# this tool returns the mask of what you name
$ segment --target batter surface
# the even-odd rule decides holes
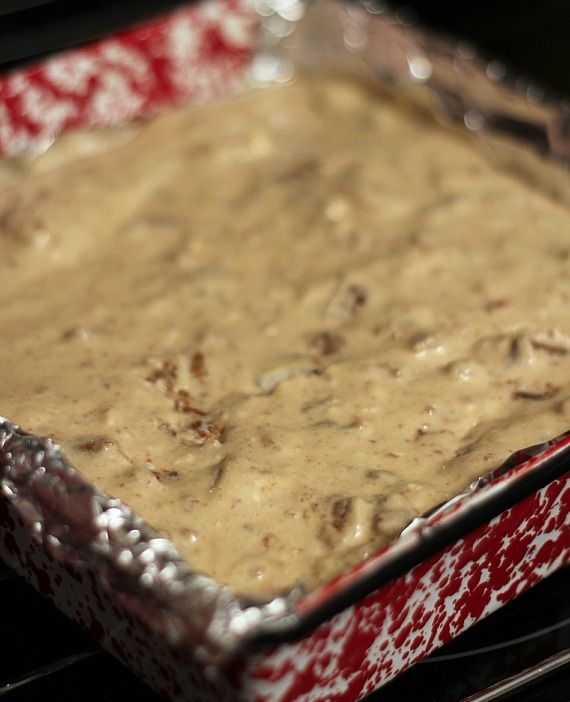
[[[570,214],[566,209],[488,164],[470,142],[351,83],[302,79],[292,86],[267,89],[227,104],[171,113],[91,150],[88,136],[65,140],[34,163],[5,169],[0,197],[0,344],[1,413],[32,433],[54,436],[72,463],[93,483],[129,504],[176,544],[190,564],[243,593],[265,596],[300,581],[312,588],[387,542],[414,517],[461,490],[475,477],[499,465],[513,450],[551,438],[570,427]]]

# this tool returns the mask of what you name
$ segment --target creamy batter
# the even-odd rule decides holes
[[[122,137],[113,136],[91,149],[88,136],[64,140],[36,162],[5,168],[0,196],[0,330],[1,413],[33,433],[55,437],[72,463],[96,485],[129,504],[175,543],[191,565],[243,593],[265,596],[300,582],[312,588],[384,544],[414,517],[463,489],[474,477],[495,468],[515,450],[550,438],[570,427],[570,213],[514,178],[494,170],[468,140],[359,87],[342,81],[302,79],[293,86],[270,88],[227,104],[169,113]]]

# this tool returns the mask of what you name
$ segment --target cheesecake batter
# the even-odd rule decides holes
[[[29,432],[53,437],[80,472],[99,487],[129,504],[174,543],[192,566],[248,595],[267,596],[299,582],[313,588],[388,542],[413,518],[463,489],[474,478],[498,466],[516,449],[551,438],[570,427],[570,214],[563,206],[489,165],[470,141],[349,81],[302,79],[292,86],[269,88],[226,104],[170,112],[120,137],[64,139],[34,163],[3,166],[0,195],[0,412]]]

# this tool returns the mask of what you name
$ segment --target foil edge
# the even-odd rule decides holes
[[[223,664],[260,623],[282,626],[293,617],[293,603],[301,593],[295,591],[264,604],[246,604],[225,587],[206,576],[191,570],[171,542],[159,535],[124,503],[103,493],[82,477],[65,458],[59,446],[50,439],[27,434],[8,420],[0,417],[0,491],[18,513],[26,528],[52,557],[78,568],[85,568],[97,574],[111,598],[144,620],[153,633],[162,637],[170,646],[188,651],[206,670]]]
[[[301,588],[262,604],[248,603],[208,577],[195,572],[181,559],[172,543],[161,537],[123,503],[100,492],[77,473],[52,441],[27,434],[6,419],[0,418],[0,491],[13,504],[34,535],[55,558],[98,570],[110,593],[144,614],[151,629],[175,647],[187,646],[206,669],[213,670],[233,655],[244,641],[254,639],[257,633],[292,628],[300,621],[295,605],[303,595]],[[248,76],[253,84],[288,82],[298,66],[322,69],[340,64],[376,83],[402,88],[421,89],[412,99],[430,99],[429,108],[448,121],[483,136],[500,132],[528,150],[570,167],[570,106],[563,101],[548,103],[536,87],[520,80],[494,61],[484,63],[472,48],[415,28],[382,7],[365,2],[356,4],[339,0],[288,0],[263,0],[255,5],[262,24],[261,40]],[[467,489],[431,512],[416,519],[391,543],[394,548],[411,537],[418,538],[431,521],[467,499],[504,472],[505,468],[477,478]],[[554,444],[550,442],[518,453],[519,460],[544,451]],[[513,468],[512,457],[506,464]]]

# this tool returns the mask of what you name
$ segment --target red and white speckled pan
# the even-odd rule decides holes
[[[265,603],[246,602],[183,563],[172,546],[125,506],[97,491],[75,472],[51,441],[32,437],[0,417],[0,556],[149,684],[170,700],[335,701],[358,700],[570,560],[570,435],[516,454],[498,471],[475,482],[465,493],[411,524],[395,542],[315,593],[290,592]],[[295,0],[262,3],[265,42],[253,52],[259,20],[246,0],[211,0],[0,79],[0,151],[5,154],[36,153],[67,129],[123,123],[179,103],[208,100],[240,86],[247,69],[259,80],[286,78],[296,57],[311,65],[333,62],[387,84],[406,82],[436,100],[447,116],[483,133],[495,146],[497,130],[511,160],[518,151],[535,166],[535,177],[564,195],[568,181],[548,161],[569,161],[568,119],[557,106],[532,99],[480,64],[472,55],[421,32],[400,26],[390,17],[338,2],[316,2],[303,19],[304,6]],[[515,135],[525,134],[526,143],[515,144]],[[282,37],[276,52],[274,37]]]

